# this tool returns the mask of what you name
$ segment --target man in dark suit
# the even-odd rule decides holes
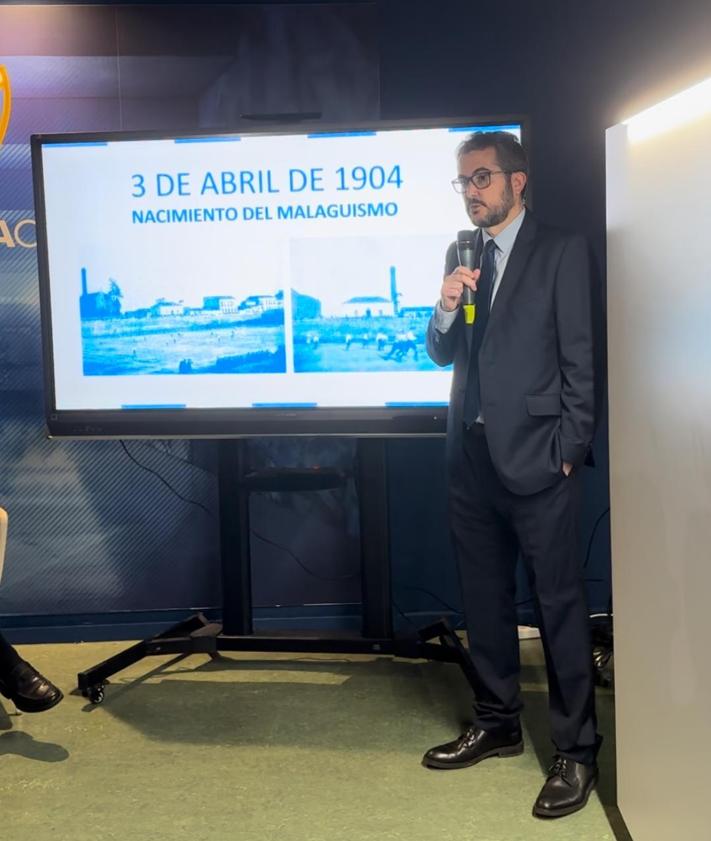
[[[526,563],[537,608],[549,682],[551,730],[557,756],[532,811],[539,817],[559,817],[583,808],[597,779],[596,756],[600,740],[596,731],[592,654],[579,544],[580,471],[592,441],[594,421],[593,339],[589,251],[584,239],[541,224],[524,205],[528,166],[521,144],[508,132],[472,134],[458,149],[458,175],[452,184],[463,196],[470,221],[477,227],[474,270],[459,264],[456,242],[448,250],[440,298],[427,330],[427,352],[438,365],[454,364],[447,433],[450,523],[459,567],[470,649],[477,676],[474,725],[456,740],[429,750],[422,761],[430,768],[462,768],[493,756],[513,756],[524,750],[520,723],[519,652],[515,598],[515,569],[519,552]],[[475,320],[467,325],[461,300],[466,287],[475,291]]]

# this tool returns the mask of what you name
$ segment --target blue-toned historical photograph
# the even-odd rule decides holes
[[[138,309],[124,310],[121,283],[111,278],[91,284],[84,267],[81,271],[81,294],[79,302],[81,320],[84,375],[92,376],[163,374],[221,374],[281,373],[286,370],[283,290],[246,296],[214,295],[203,296],[200,306],[188,305],[182,300],[157,299],[147,306]]]
[[[425,330],[441,285],[443,256],[448,242],[439,236],[403,237],[362,237],[294,240],[291,245],[291,260],[294,366],[296,372],[417,371],[437,369],[425,351]]]

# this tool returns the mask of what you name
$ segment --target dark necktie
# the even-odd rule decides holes
[[[493,239],[489,239],[484,246],[481,265],[481,272],[477,285],[475,319],[472,329],[471,353],[465,394],[463,420],[467,427],[471,426],[480,414],[481,406],[478,359],[480,350],[489,316],[495,270],[495,255],[497,247]]]

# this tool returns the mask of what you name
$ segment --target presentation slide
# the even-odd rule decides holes
[[[435,367],[424,350],[425,329],[440,289],[446,247],[468,223],[461,196],[452,189],[458,144],[478,126],[367,131],[145,139],[43,142],[41,151],[56,410],[288,407],[360,407],[446,405],[451,371]],[[507,125],[501,127],[520,137],[520,127]]]

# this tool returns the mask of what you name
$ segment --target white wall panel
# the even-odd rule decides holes
[[[711,840],[711,481],[711,107],[705,116],[634,143],[625,124],[607,131],[608,245],[608,322],[612,549],[615,625],[618,779],[619,808],[635,841]]]

